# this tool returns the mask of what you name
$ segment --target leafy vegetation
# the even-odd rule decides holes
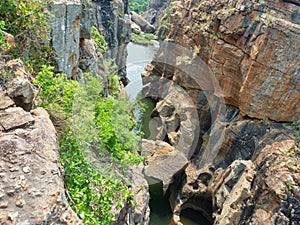
[[[1,48],[8,49],[9,47],[10,46],[6,43],[4,38],[5,38],[2,32],[3,31],[5,31],[5,22],[2,20],[0,20],[0,50]]]
[[[157,39],[157,38],[154,34],[148,33],[142,34],[141,32],[140,34],[132,33],[131,36],[131,41],[135,43],[143,45],[147,45],[149,44],[151,40]]]
[[[95,42],[96,43],[98,48],[99,48],[99,50],[102,54],[106,52],[108,48],[108,45],[103,35],[101,35],[96,27],[92,26],[92,30],[91,28],[92,34],[92,38]]]
[[[130,2],[131,10],[132,10],[138,13],[145,11],[147,7],[149,4],[150,0],[133,0]]]
[[[115,219],[113,213],[111,212],[113,208],[120,209],[125,201],[132,204],[132,196],[126,185],[115,175],[112,172],[108,173],[108,171],[113,171],[113,168],[100,168],[100,166],[93,166],[87,161],[86,156],[79,147],[75,138],[70,130],[60,137],[61,161],[64,167],[65,173],[65,181],[69,194],[70,205],[79,216],[83,220],[84,224],[93,225],[110,225]]]
[[[21,57],[33,74],[34,74],[40,70],[40,65],[47,64],[53,56],[49,43],[50,38],[49,35],[50,34],[48,24],[51,15],[48,10],[48,6],[52,1],[30,0],[6,0],[1,2],[0,7],[0,15],[2,27],[5,23],[6,31],[15,36],[16,46],[14,54],[17,57]]]
[[[38,74],[34,82],[38,86],[40,90],[38,95],[41,100],[41,105],[47,108],[52,115],[63,115],[65,122],[65,126],[63,131],[60,136],[61,161],[65,170],[65,181],[68,192],[69,202],[74,210],[86,224],[90,225],[101,224],[101,225],[112,224],[115,219],[112,210],[122,207],[125,203],[133,204],[131,194],[127,187],[127,182],[123,180],[114,173],[115,170],[125,169],[127,165],[141,162],[145,159],[137,154],[140,136],[133,131],[136,125],[131,116],[131,106],[128,100],[124,98],[117,97],[117,87],[118,83],[110,81],[110,97],[106,98],[101,95],[103,87],[99,79],[88,74],[84,74],[85,80],[80,83],[70,80],[66,80],[63,74],[55,75],[51,66],[44,66]],[[91,157],[91,152],[95,152],[98,157]],[[113,74],[109,76],[110,80],[115,78]],[[107,159],[100,164],[101,159]],[[97,163],[90,163],[96,159]]]

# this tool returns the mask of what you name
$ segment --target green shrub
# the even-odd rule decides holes
[[[108,168],[92,165],[86,160],[86,156],[78,146],[76,140],[70,130],[60,137],[61,162],[64,167],[65,175],[65,183],[69,194],[68,196],[70,204],[74,211],[76,212],[86,225],[111,225],[115,220],[115,218],[111,211],[114,204],[117,210],[123,206],[124,202],[131,202],[132,196],[122,180],[113,173],[114,168]]]
[[[66,76],[63,74],[54,74],[54,67],[42,65],[41,70],[37,75],[34,81],[34,84],[39,87],[38,97],[40,98],[41,102],[41,106],[48,110],[52,114],[61,114],[65,116],[70,115],[72,111],[72,105],[78,84],[76,81],[70,80],[66,80]]]
[[[145,11],[147,7],[149,4],[150,0],[133,0],[130,2],[131,10],[132,10],[138,13]]]
[[[136,125],[131,116],[132,107],[130,102],[126,99],[116,98],[117,94],[106,98],[102,97],[101,94],[103,87],[100,80],[88,73],[84,74],[84,80],[80,83],[70,80],[66,80],[64,75],[60,74],[54,74],[52,66],[43,66],[33,83],[39,87],[39,96],[42,105],[52,113],[63,115],[66,121],[64,130],[60,135],[61,162],[64,167],[65,173],[65,180],[69,201],[72,208],[87,225],[107,225],[112,224],[115,220],[112,209],[122,207],[126,203],[133,204],[132,199],[132,195],[127,187],[127,183],[114,173],[117,168],[125,170],[127,165],[141,162],[145,159],[137,154],[140,137],[137,133],[133,131]],[[114,163],[91,164],[91,151],[96,152],[99,158],[105,158]],[[120,84],[114,83],[110,80],[111,86]],[[107,77],[111,78],[115,75],[112,73]]]
[[[157,38],[154,34],[149,33],[141,34],[143,33],[139,34],[131,33],[131,41],[135,43],[143,45],[147,45],[149,44],[151,40],[153,40]]]
[[[5,38],[2,32],[3,31],[7,30],[5,28],[5,22],[2,20],[0,20],[0,48],[8,49],[10,46],[6,43],[4,38]]]
[[[92,38],[95,42],[96,43],[98,48],[99,48],[99,50],[102,54],[106,52],[108,47],[107,42],[105,40],[104,36],[100,34],[97,28],[93,26],[92,27]]]
[[[41,65],[49,63],[53,59],[54,55],[50,46],[50,30],[48,23],[51,15],[47,8],[52,1],[30,0],[6,0],[1,2],[0,7],[0,18],[4,21],[7,32],[15,36],[16,47],[14,54],[17,57],[21,57],[33,74],[37,73],[40,69]]]

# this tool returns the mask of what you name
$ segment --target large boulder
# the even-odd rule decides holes
[[[165,192],[173,180],[173,177],[185,168],[188,162],[187,158],[180,152],[165,142],[161,141],[143,140],[142,143],[142,154],[147,156],[147,164],[144,168],[144,173],[146,177],[151,178],[151,182],[162,182],[163,185],[163,189]]]

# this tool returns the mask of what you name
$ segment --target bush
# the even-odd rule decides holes
[[[145,11],[146,9],[149,4],[150,0],[132,0],[130,3],[131,9],[136,12],[139,13]]]
[[[10,46],[5,42],[5,38],[2,32],[3,31],[7,30],[5,28],[5,22],[2,20],[0,20],[0,50],[1,48],[8,49]]]
[[[69,194],[69,201],[72,208],[76,212],[86,225],[111,225],[115,220],[114,216],[111,211],[114,205],[116,209],[120,209],[123,206],[124,202],[131,202],[131,194],[125,185],[124,187],[123,181],[112,172],[114,168],[101,168],[98,166],[93,166],[86,160],[86,156],[78,146],[76,140],[70,130],[60,137],[61,162],[64,167],[65,173],[65,181]]]
[[[151,40],[153,40],[157,38],[154,34],[149,33],[143,34],[138,34],[132,33],[131,36],[131,41],[135,43],[143,45],[147,45],[149,44]]]
[[[48,10],[48,6],[52,1],[30,0],[6,0],[1,2],[0,7],[0,18],[4,21],[7,32],[15,36],[16,46],[14,55],[18,57],[22,57],[24,62],[28,65],[32,73],[38,72],[41,65],[49,63],[52,59],[53,55],[49,44],[50,38],[49,34],[50,34],[48,23],[51,15]]]
[[[87,225],[93,225],[97,224],[104,225],[112,224],[115,219],[111,209],[120,208],[126,203],[132,204],[132,196],[127,187],[127,183],[113,172],[118,169],[124,169],[129,164],[139,163],[145,159],[137,154],[140,136],[133,131],[136,125],[131,116],[132,107],[130,102],[126,99],[118,99],[112,94],[108,99],[101,96],[102,89],[101,80],[88,74],[84,74],[84,80],[80,83],[70,80],[66,80],[64,75],[60,74],[54,75],[52,66],[43,66],[41,71],[38,74],[34,82],[40,89],[39,96],[42,105],[52,113],[63,115],[66,120],[64,132],[60,136],[61,162],[65,170],[65,183],[68,190],[68,196],[71,207]],[[102,159],[102,164],[92,164],[91,156],[91,152],[97,152],[98,160]],[[117,85],[117,83],[110,81],[111,85]],[[103,162],[103,158],[109,160]],[[110,75],[109,79],[115,75]]]
[[[101,35],[96,27],[92,26],[92,38],[95,42],[97,46],[98,47],[100,52],[103,54],[107,51],[108,46],[103,35]]]

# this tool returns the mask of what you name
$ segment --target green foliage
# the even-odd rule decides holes
[[[130,2],[131,10],[132,10],[138,13],[145,11],[147,7],[149,4],[150,0],[133,0]]]
[[[83,221],[87,225],[111,225],[115,219],[111,211],[114,205],[118,210],[125,203],[123,201],[132,203],[132,195],[125,185],[124,187],[123,181],[111,172],[114,168],[106,168],[98,166],[92,166],[86,159],[85,155],[78,146],[75,138],[71,131],[67,130],[60,138],[61,162],[64,167],[65,173],[65,180],[66,186],[69,192],[68,198],[71,206]]]
[[[101,142],[105,148],[110,152],[111,156],[119,161],[124,164],[133,164],[142,162],[144,158],[138,155],[137,152],[139,148],[138,141],[139,143],[140,137],[134,132],[134,128],[138,125],[133,120],[131,115],[129,113],[132,109],[130,102],[126,99],[122,99],[116,100],[112,98],[105,99],[100,99],[97,103],[95,111],[96,111],[95,120],[96,125]]]
[[[49,43],[50,38],[48,33],[50,33],[48,23],[50,18],[50,14],[48,10],[48,6],[52,1],[30,0],[6,0],[1,2],[0,7],[0,17],[4,22],[6,26],[7,32],[15,36],[16,46],[14,54],[19,57],[21,56],[30,69],[32,73],[39,71],[41,65],[48,63],[53,56]]]
[[[210,37],[212,40],[216,40],[215,41],[219,39],[218,35],[216,33],[212,33],[211,35],[210,33]]]
[[[143,45],[147,45],[149,44],[151,40],[157,39],[157,38],[154,34],[148,33],[142,34],[141,32],[140,34],[132,33],[131,36],[131,41],[135,43]]]
[[[106,52],[108,47],[108,45],[103,35],[101,35],[96,27],[92,26],[92,38],[95,42],[97,45],[97,46],[102,54]]]
[[[5,22],[2,20],[0,20],[0,48],[8,49],[10,46],[6,43],[4,38],[5,38],[2,32],[3,31],[7,30],[5,28]]]
[[[71,113],[72,109],[72,105],[78,84],[76,81],[70,80],[66,80],[64,74],[56,74],[52,71],[54,71],[54,67],[50,66],[45,66],[45,65],[41,67],[41,71],[38,73],[36,79],[34,80],[34,84],[39,87],[38,95],[41,100],[41,106],[48,110],[51,114],[62,114],[65,116]]]
[[[65,182],[67,189],[68,197],[72,208],[87,225],[107,225],[112,224],[115,220],[112,210],[120,208],[125,204],[133,204],[132,199],[132,195],[127,187],[127,183],[114,173],[117,166],[123,169],[127,165],[141,162],[145,159],[137,154],[140,137],[133,131],[136,125],[131,116],[132,107],[130,102],[126,99],[117,99],[116,89],[119,83],[114,81],[109,82],[114,94],[107,98],[102,97],[101,94],[103,87],[100,80],[88,73],[84,74],[84,80],[80,83],[70,80],[66,80],[64,75],[60,74],[54,75],[52,66],[43,66],[41,71],[38,74],[34,82],[40,89],[39,96],[42,105],[52,113],[64,115],[66,122],[65,128],[60,137],[61,161],[65,171]],[[98,157],[102,159],[105,158],[114,163],[91,164],[91,152],[97,152]],[[116,69],[109,62],[104,64],[110,69],[109,81],[115,76],[112,71]]]

